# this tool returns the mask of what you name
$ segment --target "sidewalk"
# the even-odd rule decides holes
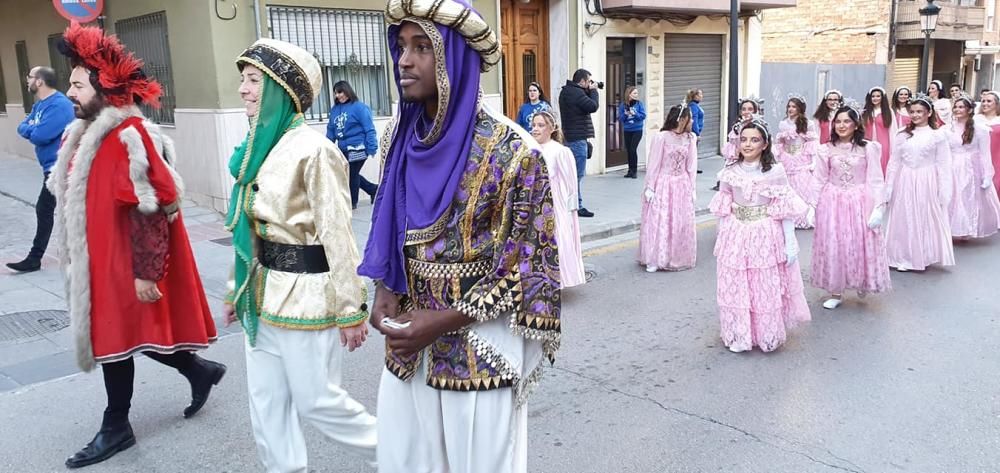
[[[72,354],[73,342],[68,327],[63,279],[59,273],[57,258],[51,253],[46,255],[41,272],[16,275],[0,265],[0,392],[16,389],[39,382],[78,373]],[[41,184],[41,173],[35,161],[0,155],[0,264],[20,260],[30,248],[35,222],[33,206]],[[621,171],[612,174],[585,177],[582,186],[585,206],[595,214],[594,218],[580,218],[582,240],[588,247],[597,244],[602,240],[636,231],[639,227],[644,174],[640,173],[639,179],[623,179]],[[232,257],[230,234],[223,229],[224,215],[188,203],[182,208],[184,218],[209,302],[215,314],[221,337],[241,333],[237,325],[226,328],[218,321]],[[698,177],[698,212],[703,215],[711,197],[716,173],[723,162],[720,157],[702,160],[700,164],[705,172]],[[363,250],[370,226],[371,206],[367,199],[362,199],[352,221],[359,252]]]

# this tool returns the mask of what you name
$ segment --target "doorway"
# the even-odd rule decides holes
[[[538,82],[544,91],[549,91],[548,30],[548,0],[500,0],[501,19],[500,38],[501,44],[503,73],[501,86],[503,91],[503,114],[515,120],[519,109],[525,100],[527,86],[532,82]],[[553,98],[545,97],[551,105]]]
[[[607,38],[606,43],[606,63],[605,88],[602,92],[605,97],[606,105],[606,142],[605,169],[627,165],[627,152],[624,146],[624,137],[622,125],[619,121],[617,112],[619,104],[624,100],[623,94],[626,87],[636,84],[635,77],[636,63],[634,38]]]

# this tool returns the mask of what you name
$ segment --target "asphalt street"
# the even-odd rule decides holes
[[[699,227],[699,266],[687,272],[646,274],[635,262],[635,234],[620,236],[613,245],[591,250],[587,260],[597,275],[588,285],[565,291],[563,348],[529,403],[529,470],[533,472],[994,472],[1000,470],[1000,381],[996,349],[1000,333],[996,269],[1000,267],[1000,238],[957,245],[957,267],[893,275],[894,292],[861,300],[850,296],[837,311],[822,310],[823,292],[807,288],[813,321],[793,331],[787,344],[775,353],[730,353],[720,342],[714,300],[713,221]],[[86,472],[260,472],[248,418],[242,336],[236,333],[222,339],[204,355],[228,364],[231,370],[200,415],[187,421],[180,414],[190,395],[184,378],[147,358],[138,361],[132,421],[138,440],[137,446]],[[0,472],[64,472],[62,461],[89,440],[98,427],[105,400],[100,373],[74,375],[0,393]],[[374,411],[383,341],[375,336],[359,351],[346,357],[345,386],[364,404]],[[310,465],[315,472],[364,472],[370,470],[309,427]],[[807,284],[811,231],[798,232]]]

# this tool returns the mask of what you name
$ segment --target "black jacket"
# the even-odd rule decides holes
[[[574,82],[568,80],[562,88],[559,97],[560,114],[562,123],[562,130],[567,142],[584,140],[595,136],[593,123],[590,115],[598,110],[599,104],[599,97],[596,89],[585,90]]]

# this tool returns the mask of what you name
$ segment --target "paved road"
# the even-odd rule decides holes
[[[823,293],[810,288],[807,293],[815,320],[792,333],[788,344],[776,353],[731,354],[720,344],[714,305],[713,223],[699,230],[699,267],[688,272],[647,274],[633,262],[634,241],[624,241],[587,257],[598,273],[595,281],[565,293],[563,350],[530,402],[530,471],[548,473],[613,472],[995,472],[1000,464],[1000,386],[996,348],[1000,333],[996,270],[1000,265],[1000,238],[957,248],[958,266],[948,270],[932,269],[922,273],[893,273],[894,293],[859,302],[851,298],[836,312],[822,310]],[[149,360],[139,360],[132,419],[140,444],[88,472],[259,472],[247,412],[241,335],[221,339],[206,355],[230,364],[230,373],[200,416],[186,421],[179,416],[189,394],[182,377]],[[63,459],[88,440],[97,427],[105,400],[100,375],[87,373],[0,393],[0,472],[61,472]],[[367,406],[374,407],[382,341],[377,338],[347,359],[345,385]],[[318,472],[357,472],[370,471],[310,429],[308,437],[313,468]],[[810,232],[799,232],[803,249],[810,246]],[[803,255],[803,268],[808,268],[808,250]]]

